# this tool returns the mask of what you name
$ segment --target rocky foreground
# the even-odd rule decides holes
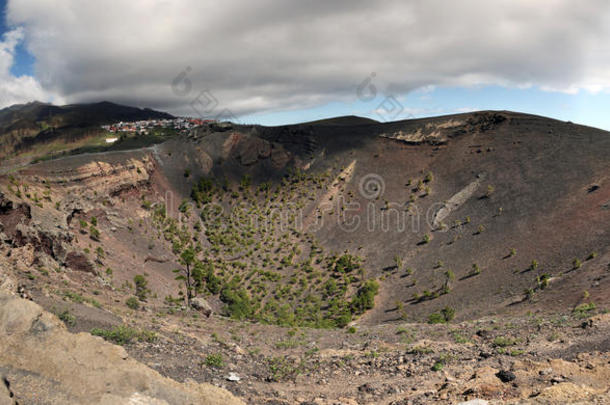
[[[0,386],[0,404],[103,404],[107,405],[126,404],[244,404],[225,390],[207,384],[189,383],[181,384],[160,374],[131,358],[123,348],[106,342],[87,333],[71,334],[57,317],[45,311],[37,304],[9,293],[3,288],[0,293],[0,372],[3,382]],[[14,284],[5,278],[3,286],[10,287]]]
[[[11,292],[18,290],[17,284],[3,273],[0,292],[0,372],[3,382],[0,386],[0,404],[309,404],[353,404],[496,403],[582,403],[609,404],[610,356],[607,350],[610,331],[610,314],[584,318],[574,315],[544,319],[533,316],[528,319],[498,321],[491,319],[448,326],[415,324],[385,325],[341,331],[300,330],[260,325],[239,324],[220,317],[200,318],[178,314],[157,324],[155,340],[138,339],[122,341],[123,347],[109,343],[86,332],[70,333],[62,321],[32,301]],[[155,323],[144,312],[138,325]],[[68,322],[74,331],[75,322]]]

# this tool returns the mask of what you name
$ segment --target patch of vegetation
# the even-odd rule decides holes
[[[374,299],[379,289],[379,284],[374,280],[367,280],[364,284],[358,291],[353,299],[350,304],[353,313],[358,315],[363,313],[367,310],[374,308]]]
[[[89,228],[89,234],[91,239],[95,241],[100,241],[100,231],[93,225],[92,224]]]
[[[285,357],[275,356],[277,357],[272,357],[267,360],[269,375],[268,379],[271,381],[278,382],[283,381],[289,379],[294,379],[298,375],[303,372],[303,365],[302,361],[297,364],[289,360]]]
[[[595,311],[596,307],[595,303],[591,302],[587,303],[585,303],[581,304],[574,308],[573,313],[577,318],[584,318],[588,317]]]
[[[147,299],[150,292],[147,286],[148,285],[148,281],[144,275],[137,274],[133,279],[135,287],[135,296],[141,301],[145,302]]]
[[[126,300],[126,304],[130,309],[135,310],[139,310],[140,308],[140,304],[138,298],[134,297],[131,297]]]
[[[504,336],[497,336],[493,341],[493,346],[503,348],[517,344],[517,340],[513,338]]]
[[[432,371],[441,371],[449,359],[449,355],[445,354],[441,354],[440,356],[435,362],[431,368]]]
[[[70,311],[66,309],[66,310],[59,314],[58,318],[62,321],[68,326],[72,327],[76,325],[76,317],[70,313]]]
[[[455,309],[454,309],[446,305],[440,312],[436,312],[429,315],[428,319],[428,323],[433,324],[440,324],[450,322],[455,316]]]
[[[121,345],[129,344],[135,341],[150,342],[156,341],[158,337],[153,331],[143,330],[121,325],[110,329],[106,329],[96,328],[92,329],[90,333],[95,336],[99,336],[108,341]]]
[[[219,368],[223,368],[225,364],[221,353],[217,353],[213,354],[210,354],[206,356],[205,361],[205,365],[209,367]]]

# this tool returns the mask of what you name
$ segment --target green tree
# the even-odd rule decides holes
[[[186,290],[187,307],[190,308],[193,295],[193,273],[192,275],[193,266],[196,260],[195,251],[190,245],[188,248],[184,249],[180,255],[179,263],[183,266],[182,268],[173,270],[177,275],[175,279],[184,282]]]
[[[146,301],[148,294],[150,291],[147,287],[148,282],[144,275],[137,275],[134,277],[135,291],[136,289],[135,294],[137,298],[141,301]]]

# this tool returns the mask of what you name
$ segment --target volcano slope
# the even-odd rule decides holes
[[[531,115],[491,111],[381,124],[353,117],[280,127],[211,124],[160,145],[137,150],[72,156],[28,166],[0,179],[3,269],[18,284],[18,292],[58,315],[73,332],[91,332],[126,346],[129,353],[169,377],[223,385],[250,403],[420,403],[477,397],[507,401],[602,401],[608,397],[608,317],[604,313],[609,304],[610,242],[610,137],[608,132]],[[215,313],[209,319],[186,307],[184,282],[175,275],[192,269],[191,290],[199,305]],[[241,374],[241,381],[223,382],[229,371]]]

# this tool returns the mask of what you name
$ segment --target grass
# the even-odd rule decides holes
[[[99,336],[106,340],[120,345],[124,345],[132,343],[136,341],[149,342],[153,342],[157,340],[158,336],[154,332],[147,330],[143,330],[121,325],[111,329],[93,328],[90,333],[95,336]]]

